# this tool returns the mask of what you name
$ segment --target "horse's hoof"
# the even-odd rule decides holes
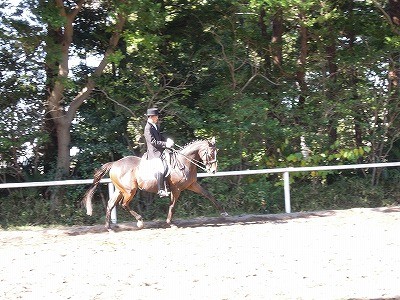
[[[229,217],[229,214],[226,212],[224,212],[220,214],[222,217]]]
[[[144,224],[142,220],[138,220],[137,223],[137,225],[138,229],[142,229],[144,226]]]
[[[163,228],[178,228],[176,225],[172,224],[173,223],[169,220],[167,220],[165,224],[165,227]]]

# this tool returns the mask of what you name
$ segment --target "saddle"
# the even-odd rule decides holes
[[[156,180],[157,176],[157,174],[162,173],[166,173],[164,176],[166,177],[170,175],[171,171],[170,160],[166,158],[167,164],[167,170],[164,169],[164,165],[161,159],[162,158],[155,158],[148,160],[147,157],[147,153],[145,153],[142,157],[139,165],[137,168],[138,174],[142,181]]]

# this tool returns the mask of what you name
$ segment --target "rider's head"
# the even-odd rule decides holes
[[[158,108],[150,108],[148,109],[147,110],[147,114],[146,114],[149,120],[150,118],[153,123],[157,123],[159,115],[159,113]]]

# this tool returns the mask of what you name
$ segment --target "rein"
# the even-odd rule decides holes
[[[201,165],[206,165],[202,162],[194,159],[191,159],[184,154],[180,152],[173,148],[172,147],[173,152],[174,152],[181,155],[185,158],[190,162],[196,166],[202,169],[202,170],[207,172],[206,168]],[[183,147],[177,144],[175,144],[180,150],[184,149]]]

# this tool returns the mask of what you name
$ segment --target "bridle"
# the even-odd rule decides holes
[[[204,152],[202,156],[203,163],[206,167],[211,165],[215,163],[217,163],[217,150],[214,145],[212,148],[214,155],[214,157],[211,157],[211,154],[208,153],[208,149],[205,151]],[[204,161],[204,157],[205,155],[205,159]],[[204,162],[205,160],[205,164]]]

